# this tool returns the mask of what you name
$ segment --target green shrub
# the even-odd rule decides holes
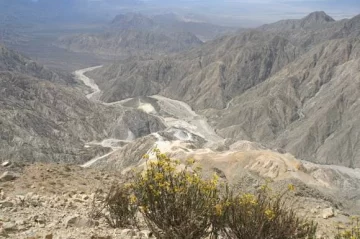
[[[315,238],[316,226],[313,222],[299,219],[293,210],[285,206],[284,194],[277,196],[271,196],[266,187],[262,188],[258,194],[236,194],[226,186],[224,192],[220,193],[218,178],[215,174],[212,179],[206,180],[201,177],[200,169],[194,169],[194,160],[188,160],[185,166],[163,154],[155,149],[156,160],[147,162],[145,170],[135,174],[129,187],[114,185],[106,196],[99,200],[100,204],[95,204],[94,216],[99,217],[104,217],[112,227],[122,227],[134,225],[137,209],[141,213],[144,221],[156,238],[171,239],[197,239],[204,238],[210,235],[214,238],[227,238],[250,239],[310,239]],[[337,239],[351,239],[347,237],[340,237]],[[290,185],[289,190],[295,189]]]
[[[157,161],[147,162],[147,169],[136,177],[133,187],[138,205],[147,225],[157,238],[186,239],[194,239],[206,237],[211,233],[212,218],[215,210],[215,206],[219,200],[216,176],[211,180],[202,180],[199,170],[192,169],[193,160],[189,160],[186,167],[179,170],[180,163],[172,160],[164,154],[156,150]]]
[[[315,238],[316,226],[313,222],[308,222],[297,217],[292,209],[286,207],[283,198],[284,194],[276,196],[270,196],[268,190],[262,189],[257,195],[251,194],[243,194],[234,196],[229,190],[219,206],[218,213],[222,215],[222,230],[229,238],[248,239],[248,238],[257,239],[306,239]],[[294,187],[290,185],[290,190]]]

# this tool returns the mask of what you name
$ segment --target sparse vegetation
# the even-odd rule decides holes
[[[166,155],[155,149],[156,160],[148,160],[145,170],[136,173],[132,183],[128,187],[122,186],[113,186],[103,201],[103,206],[99,211],[107,210],[108,214],[100,213],[96,216],[105,216],[110,225],[116,227],[123,227],[135,222],[136,209],[140,212],[147,226],[157,238],[201,239],[212,234],[212,238],[218,238],[220,234],[222,238],[257,239],[315,239],[316,225],[312,222],[298,218],[293,210],[285,206],[284,196],[286,192],[294,190],[292,184],[283,194],[272,196],[266,186],[262,187],[257,194],[236,194],[226,186],[221,190],[216,173],[210,180],[203,179],[200,168],[194,168],[194,160],[188,160],[185,166],[178,161],[171,159]]]
[[[337,234],[335,237],[335,239],[360,239],[360,220],[358,216],[353,216],[351,219],[351,224],[349,228],[345,228],[340,225],[337,226],[338,233]]]
[[[98,190],[94,196],[92,212],[91,213],[91,217],[95,219],[104,218],[108,224],[112,227],[116,228],[120,228],[135,225],[135,217],[137,210],[136,205],[131,202],[132,198],[130,188],[119,184],[113,184],[107,194],[103,195],[102,190]]]
[[[180,162],[173,161],[164,154],[156,151],[157,160],[148,162],[147,169],[136,178],[133,185],[134,191],[138,205],[147,225],[154,233],[157,238],[203,238],[211,233],[212,217],[214,213],[214,209],[219,199],[216,176],[211,180],[204,180],[201,178],[200,171],[191,167],[195,163],[191,160],[188,160],[186,167],[178,170]]]
[[[283,197],[287,191],[282,194],[273,196],[267,191],[267,186],[263,186],[261,190],[256,195],[252,194],[245,194],[233,195],[233,192],[227,192],[227,195],[219,206],[219,213],[222,213],[223,221],[222,231],[230,238],[236,238],[241,239],[245,238],[262,239],[290,239],[301,238],[306,239],[315,238],[316,226],[314,223],[299,219],[291,208],[286,207]],[[293,186],[289,184],[289,190],[294,190]]]

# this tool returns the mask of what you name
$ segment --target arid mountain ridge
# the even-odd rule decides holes
[[[70,75],[56,73],[13,51],[1,45],[0,50],[0,83],[2,91],[0,98],[1,114],[0,118],[1,126],[1,144],[0,148],[2,160],[10,160],[26,162],[40,161],[49,162],[85,162],[97,155],[106,153],[109,149],[98,146],[84,148],[85,143],[111,137],[123,139],[128,138],[128,129],[136,137],[143,136],[162,128],[161,123],[157,119],[138,110],[118,107],[105,106],[91,102],[82,93],[83,87]],[[137,118],[135,122],[130,119]]]
[[[151,16],[146,16],[139,13],[127,13],[117,15],[109,24],[105,32],[94,34],[86,33],[61,37],[55,44],[58,46],[74,52],[84,52],[103,55],[117,56],[117,60],[132,57],[151,58],[157,55],[166,55],[190,49],[202,45],[203,41],[209,40],[221,35],[234,31],[234,29],[201,22],[185,21],[175,14],[167,14]]]
[[[105,55],[116,56],[120,59],[132,57],[151,58],[151,56],[162,55],[178,52],[198,46],[203,43],[196,35],[190,32],[158,24],[152,19],[144,15],[136,13],[128,13],[117,15],[109,25],[107,30],[103,33],[93,34],[87,34],[73,35],[62,37],[56,42],[57,46],[76,52],[88,52],[96,54]]]
[[[89,73],[97,82],[104,93],[101,99],[107,102],[117,101],[131,97],[159,94],[175,99],[183,100],[208,117],[218,133],[225,138],[242,139],[263,143],[269,146],[282,148],[299,158],[310,161],[358,167],[360,163],[357,144],[359,140],[356,135],[358,121],[352,114],[356,115],[356,101],[358,92],[356,87],[359,77],[358,68],[359,54],[360,16],[340,21],[335,21],[323,12],[315,12],[300,20],[282,21],[238,34],[222,37],[209,42],[202,46],[177,55],[155,60],[137,60],[115,63]]]

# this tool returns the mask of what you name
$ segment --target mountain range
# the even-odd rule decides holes
[[[357,111],[358,87],[360,16],[345,20],[335,21],[323,12],[314,12],[302,19],[283,21],[223,37],[207,42],[202,46],[173,56],[150,60],[133,59],[108,65],[88,73],[98,84],[104,93],[101,99],[107,102],[117,101],[131,97],[159,94],[186,102],[199,112],[207,116],[219,135],[234,140],[243,139],[262,143],[275,148],[281,148],[293,154],[298,158],[315,162],[356,167],[360,165],[357,131],[359,122],[355,116]]]
[[[149,160],[155,160],[154,148],[179,161],[184,168],[186,159],[192,158],[201,166],[204,177],[210,177],[215,173],[239,192],[253,192],[266,183],[276,193],[281,192],[291,184],[297,189],[285,197],[299,216],[311,219],[318,223],[318,238],[326,238],[336,233],[335,222],[350,223],[350,214],[360,214],[360,118],[360,15],[347,19],[336,21],[324,12],[314,12],[301,19],[284,20],[252,29],[233,30],[205,23],[189,22],[172,14],[159,15],[151,17],[132,13],[117,15],[104,32],[88,33],[64,36],[54,43],[67,51],[92,53],[85,56],[100,55],[115,56],[116,60],[100,65],[68,72],[50,69],[4,45],[0,45],[0,172],[14,182],[0,182],[1,215],[0,221],[5,224],[14,221],[14,225],[8,234],[17,238],[52,231],[78,238],[93,238],[92,231],[117,235],[101,220],[69,230],[69,221],[81,222],[79,215],[65,223],[59,223],[70,214],[79,213],[86,219],[91,209],[90,193],[97,184],[104,191],[112,179],[126,178],[133,169],[145,169]],[[41,196],[36,196],[42,203],[35,204],[30,200],[21,200],[24,192],[29,192],[32,199],[34,191]],[[71,64],[70,59],[60,57],[59,63]],[[45,215],[40,227],[40,217],[28,217],[33,214]],[[26,207],[24,201],[33,205]]]
[[[110,23],[107,30],[103,33],[93,34],[87,34],[87,33],[62,37],[54,44],[71,51],[93,53],[103,55],[107,55],[118,56],[119,59],[137,56],[152,56],[160,54],[179,52],[202,45],[203,40],[207,40],[212,39],[220,35],[234,31],[232,28],[217,26],[212,24],[199,22],[185,21],[175,14],[166,14],[149,17],[139,13],[127,13],[117,15]]]

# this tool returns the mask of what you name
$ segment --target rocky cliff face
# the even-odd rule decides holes
[[[299,158],[324,163],[331,163],[349,166],[359,166],[360,162],[357,147],[358,141],[354,133],[357,123],[352,116],[356,115],[357,110],[356,105],[358,77],[359,51],[358,44],[360,31],[359,15],[351,19],[337,22],[322,12],[316,12],[300,20],[285,21],[235,35],[223,37],[207,43],[203,46],[175,56],[156,60],[137,60],[115,63],[89,73],[95,79],[104,93],[102,99],[109,102],[142,95],[161,94],[171,98],[184,100],[194,108],[206,114],[222,136],[226,138],[245,139],[261,142],[271,146],[285,148]]]

